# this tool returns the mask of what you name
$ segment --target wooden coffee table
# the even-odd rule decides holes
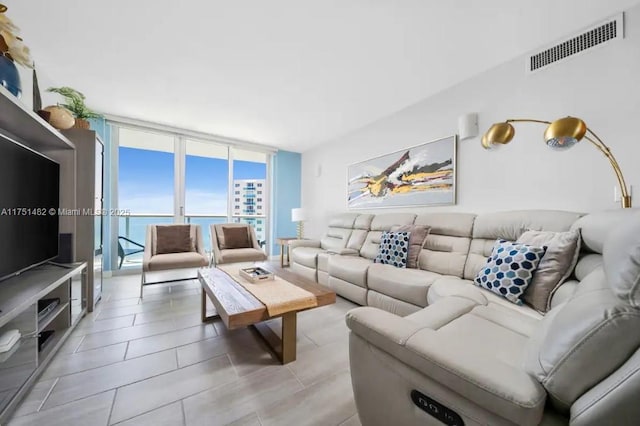
[[[270,316],[265,306],[247,290],[230,277],[221,271],[214,268],[201,268],[198,272],[198,278],[202,287],[201,312],[202,321],[206,322],[220,317],[229,330],[252,325],[284,364],[291,362],[296,359],[297,313],[302,310],[293,310],[274,317]],[[290,271],[269,263],[262,263],[258,265],[292,284],[297,286],[313,294],[316,298],[318,307],[335,303],[336,299],[335,292],[324,286]],[[263,321],[281,317],[282,321],[281,337],[277,336]],[[216,310],[216,314],[208,315],[206,305],[207,297],[211,300]]]

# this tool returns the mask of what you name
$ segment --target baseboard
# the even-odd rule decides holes
[[[142,270],[141,266],[140,268],[131,268],[121,269],[113,271],[110,271],[112,277],[118,276],[137,275],[141,274]]]

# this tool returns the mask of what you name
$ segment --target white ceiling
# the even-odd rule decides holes
[[[483,0],[268,0],[128,0],[65,0],[0,0],[9,6],[8,14],[19,27],[41,71],[57,84],[73,86],[88,95],[88,105],[104,112],[300,151],[363,126],[492,67],[627,8],[639,0]]]

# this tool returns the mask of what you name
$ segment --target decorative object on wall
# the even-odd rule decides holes
[[[427,206],[449,204],[456,204],[456,135],[444,138],[353,164],[348,167],[348,208],[374,208],[412,206]]]
[[[55,128],[61,130],[65,130],[73,127],[75,122],[74,118],[70,111],[60,106],[49,106],[42,110],[50,115],[46,119],[46,114],[39,113],[40,116],[44,118]]]
[[[103,116],[87,107],[85,103],[85,96],[81,92],[69,87],[65,87],[55,88],[51,87],[46,90],[49,92],[60,94],[65,98],[66,103],[62,104],[61,105],[70,111],[76,119],[74,128],[89,129],[91,124],[86,120],[93,118],[102,118]]]
[[[0,84],[16,97],[20,98],[22,91],[21,81],[15,63],[28,68],[33,68],[33,63],[30,56],[30,51],[28,47],[23,44],[23,40],[18,35],[19,29],[5,14],[7,7],[0,3]]]
[[[479,135],[478,117],[478,113],[468,113],[470,114],[461,115],[458,119],[458,131],[459,139],[463,140],[475,137]]]
[[[592,131],[588,128],[584,121],[578,118],[569,116],[552,122],[544,120],[530,119],[509,119],[504,122],[492,125],[483,136],[481,142],[482,146],[487,149],[509,143],[515,135],[515,128],[509,123],[518,122],[540,123],[547,125],[544,135],[544,142],[551,148],[558,151],[570,148],[576,144],[584,138],[596,147],[609,161],[617,178],[621,194],[621,208],[630,208],[632,204],[632,199],[622,172],[618,163],[608,146]]]
[[[291,212],[292,222],[296,222],[297,226],[297,238],[301,240],[304,236],[304,222],[306,219],[306,211],[302,208],[294,208]]]

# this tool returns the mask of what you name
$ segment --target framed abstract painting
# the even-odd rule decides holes
[[[348,168],[348,208],[357,209],[449,205],[456,203],[456,136],[454,135],[349,165]]]

